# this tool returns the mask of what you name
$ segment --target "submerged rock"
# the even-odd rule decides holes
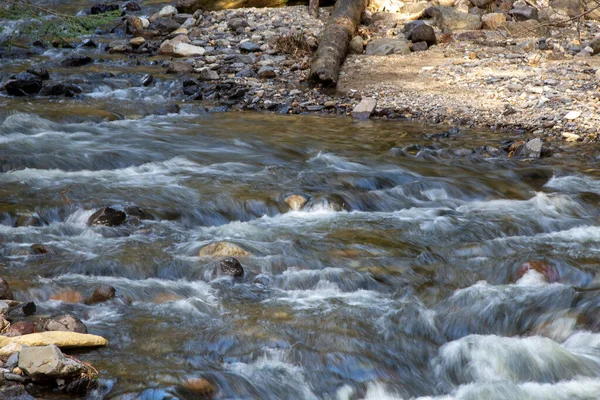
[[[31,67],[25,72],[35,75],[39,77],[43,80],[47,80],[49,79],[49,75],[48,71],[44,68],[40,67]]]
[[[77,291],[71,290],[63,290],[50,296],[51,299],[68,303],[80,303],[83,301],[83,297],[81,293]]]
[[[42,226],[42,222],[39,217],[32,215],[20,215],[15,223],[15,227],[17,227]]]
[[[186,380],[181,386],[186,390],[193,392],[196,396],[201,396],[201,398],[212,398],[216,393],[216,388],[208,380],[201,378],[194,378]]]
[[[122,224],[126,219],[126,214],[122,211],[114,209],[110,207],[103,207],[90,216],[88,220],[88,225],[94,226],[118,226]]]
[[[222,274],[231,276],[236,277],[240,277],[244,275],[244,270],[240,262],[236,259],[232,257],[228,257],[220,262],[220,270]]]
[[[125,211],[128,216],[135,217],[141,220],[154,220],[154,216],[149,212],[137,206],[126,206]]]
[[[40,96],[60,96],[73,97],[78,94],[82,94],[82,89],[78,85],[71,83],[53,83],[45,86],[40,92]]]
[[[64,355],[56,345],[47,345],[49,346],[31,347],[25,347],[20,351],[18,366],[31,377],[33,381],[40,381],[53,380],[59,378],[72,378],[84,371],[86,369],[84,365],[70,358],[65,357]]]
[[[116,294],[116,289],[109,285],[101,285],[95,289],[91,296],[85,300],[85,304],[91,305],[107,301],[115,298]]]
[[[65,67],[78,67],[86,65],[92,63],[92,58],[88,56],[71,56],[73,57],[69,57],[61,62],[61,65]]]
[[[227,242],[215,242],[217,243],[212,243],[201,248],[199,252],[199,256],[218,257],[231,257],[235,256],[242,257],[247,257],[252,255],[251,253],[245,250],[241,247],[235,244]]]
[[[0,279],[0,299],[3,300],[14,300],[14,297],[12,291],[11,291],[8,283],[5,279],[1,278]]]
[[[302,209],[306,204],[308,200],[305,196],[294,194],[287,197],[286,197],[284,201],[289,208],[294,211],[298,211]]]
[[[42,244],[32,244],[30,247],[35,254],[46,254],[51,252],[50,248],[49,247]]]
[[[558,282],[560,278],[559,273],[551,266],[546,262],[542,260],[530,260],[520,265],[517,274],[516,280],[522,278],[525,274],[531,270],[537,271],[539,273],[550,283]]]

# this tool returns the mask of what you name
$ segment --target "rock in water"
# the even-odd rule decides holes
[[[375,108],[377,104],[376,100],[372,98],[363,98],[359,104],[353,109],[351,113],[352,117],[357,119],[364,120],[369,119]]]
[[[14,78],[7,81],[2,87],[9,95],[14,96],[24,96],[28,95],[37,94],[42,88],[42,80],[39,76],[26,72],[17,74]]]
[[[100,336],[73,332],[55,331],[48,331],[44,332],[29,334],[20,336],[10,337],[0,336],[0,346],[3,347],[13,343],[30,346],[40,346],[55,345],[61,348],[76,348],[99,347],[108,345],[108,341],[104,338]]]
[[[294,194],[289,196],[285,198],[285,202],[291,210],[296,211],[297,211],[301,210],[308,201],[306,197],[299,195]]]
[[[208,380],[201,378],[193,378],[185,381],[181,386],[189,391],[193,392],[197,395],[201,396],[201,398],[211,398],[216,392],[215,388]]]
[[[15,227],[19,227],[38,226],[42,226],[42,221],[38,217],[31,215],[21,215],[17,220],[16,224],[15,222]]]
[[[89,298],[85,300],[85,303],[89,305],[95,304],[103,302],[110,300],[114,298],[116,294],[116,289],[109,285],[102,285],[97,287]]]
[[[126,214],[129,216],[135,217],[141,220],[154,220],[154,216],[149,212],[137,206],[127,206],[125,209]],[[145,83],[144,86],[148,86]],[[152,77],[151,74],[150,77]]]
[[[220,270],[222,274],[231,276],[236,277],[240,277],[244,275],[244,270],[240,262],[236,259],[232,257],[228,257],[220,262]]]
[[[212,243],[200,249],[199,256],[210,257],[231,257],[235,256],[240,257],[247,257],[253,255],[236,244],[225,242],[215,242],[217,243]]]
[[[30,246],[34,253],[37,254],[46,254],[51,252],[50,248],[42,244],[33,244]]]
[[[72,56],[74,57],[69,57],[61,62],[61,65],[65,67],[77,67],[89,64],[93,61],[91,57],[87,56]]]
[[[560,277],[557,271],[547,263],[541,260],[532,260],[522,264],[519,268],[517,274],[517,280],[523,277],[529,270],[534,270],[543,275],[546,280],[550,283],[559,282]]]
[[[409,54],[410,50],[407,42],[401,39],[383,38],[373,40],[367,44],[366,51],[366,55],[374,55],[381,56],[393,54]]]
[[[529,158],[540,158],[542,155],[543,147],[543,143],[541,139],[535,138],[523,144],[519,144],[514,150],[512,150],[508,157]]]
[[[5,300],[14,300],[14,297],[10,288],[7,281],[2,278],[0,278],[0,299]]]
[[[122,225],[126,218],[126,214],[122,211],[117,210],[110,207],[103,207],[90,216],[88,220],[88,225],[105,226],[117,226]]]
[[[50,345],[38,347],[23,347],[19,355],[19,367],[29,375],[34,382],[38,382],[60,378],[72,378],[85,370],[85,366],[78,362],[65,356],[56,345]]]
[[[57,317],[53,317],[40,323],[40,330],[47,331],[59,331],[74,332],[86,334],[88,333],[87,327],[85,325],[80,319],[74,316],[69,314],[65,314]]]
[[[32,67],[26,70],[27,73],[30,73],[39,77],[43,80],[47,80],[49,79],[49,75],[48,71],[44,68],[40,67]]]

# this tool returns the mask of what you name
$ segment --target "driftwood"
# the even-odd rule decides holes
[[[361,15],[366,6],[366,0],[337,0],[330,19],[320,39],[318,48],[311,63],[311,70],[310,77],[312,81],[328,86],[336,86],[341,65],[346,56],[350,42],[360,22]]]

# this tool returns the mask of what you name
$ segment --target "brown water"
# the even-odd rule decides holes
[[[35,63],[48,63],[56,75],[81,80],[83,99],[15,99],[0,97],[0,275],[9,281],[18,299],[36,301],[40,315],[70,312],[81,318],[93,333],[109,338],[109,347],[77,355],[97,368],[103,381],[89,399],[196,399],[179,386],[186,378],[204,377],[218,389],[216,399],[600,399],[600,344],[597,291],[580,289],[597,287],[600,253],[598,148],[571,147],[542,160],[522,161],[495,155],[495,150],[518,135],[463,130],[447,139],[431,139],[425,136],[448,128],[407,123],[241,113],[209,113],[180,96],[178,79],[163,76],[159,66],[116,57],[75,71],[60,69],[55,63],[69,51],[48,50],[39,56],[1,60],[2,71],[20,71]],[[241,260],[246,274],[238,281],[217,274],[218,260],[197,256],[201,247],[220,240],[236,243],[255,255]],[[114,228],[88,227],[85,221],[98,207],[138,205],[151,212],[156,219]],[[124,300],[89,306],[51,300],[54,294],[70,289],[87,294],[104,282],[115,287]],[[550,284],[534,271],[519,279],[519,265],[530,260],[545,260],[557,280]],[[297,192],[311,198],[303,211],[289,212],[283,198]],[[40,227],[14,227],[19,215],[34,215],[44,222]],[[29,254],[31,243],[47,244],[55,253],[41,256]],[[136,83],[145,72],[157,75],[158,84],[146,88]],[[181,114],[168,114],[167,104],[180,104]],[[100,58],[103,50],[71,49]],[[67,190],[68,205],[60,194]]]

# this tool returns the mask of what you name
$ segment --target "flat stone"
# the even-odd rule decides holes
[[[377,102],[374,98],[363,98],[359,104],[352,110],[351,115],[352,117],[360,120],[364,120],[369,119],[375,109]]]
[[[235,244],[227,242],[215,242],[217,243],[212,243],[201,248],[199,252],[199,256],[204,257],[244,257],[251,256],[252,254],[239,246]]]
[[[11,337],[0,336],[0,346],[4,347],[12,343],[30,346],[45,346],[53,344],[61,348],[74,348],[97,347],[108,345],[108,341],[103,337],[95,335],[70,332],[49,331],[47,332],[43,332]]]
[[[202,47],[189,44],[185,43],[176,43],[173,48],[173,55],[180,57],[190,57],[201,56],[205,54],[206,50]]]
[[[140,46],[145,43],[145,39],[142,37],[137,37],[132,39],[131,38],[130,43],[131,45],[136,47]]]
[[[581,116],[581,112],[579,111],[569,111],[564,117],[565,119],[570,120],[574,120],[580,117]]]
[[[239,49],[242,51],[249,52],[257,52],[261,50],[259,45],[250,41],[245,41],[247,42],[244,42],[239,45]]]
[[[366,55],[372,55],[383,56],[393,54],[402,54],[402,55],[410,53],[410,49],[407,42],[401,39],[382,38],[373,40],[367,44],[366,51]]]
[[[199,79],[204,80],[217,80],[220,78],[218,73],[215,71],[211,70],[207,68],[203,68],[199,73]]]
[[[85,366],[78,362],[65,356],[56,345],[47,345],[49,346],[31,347],[24,347],[21,351],[19,357],[19,367],[24,371],[35,381],[39,381],[47,379],[51,379],[73,377],[85,370]]]

